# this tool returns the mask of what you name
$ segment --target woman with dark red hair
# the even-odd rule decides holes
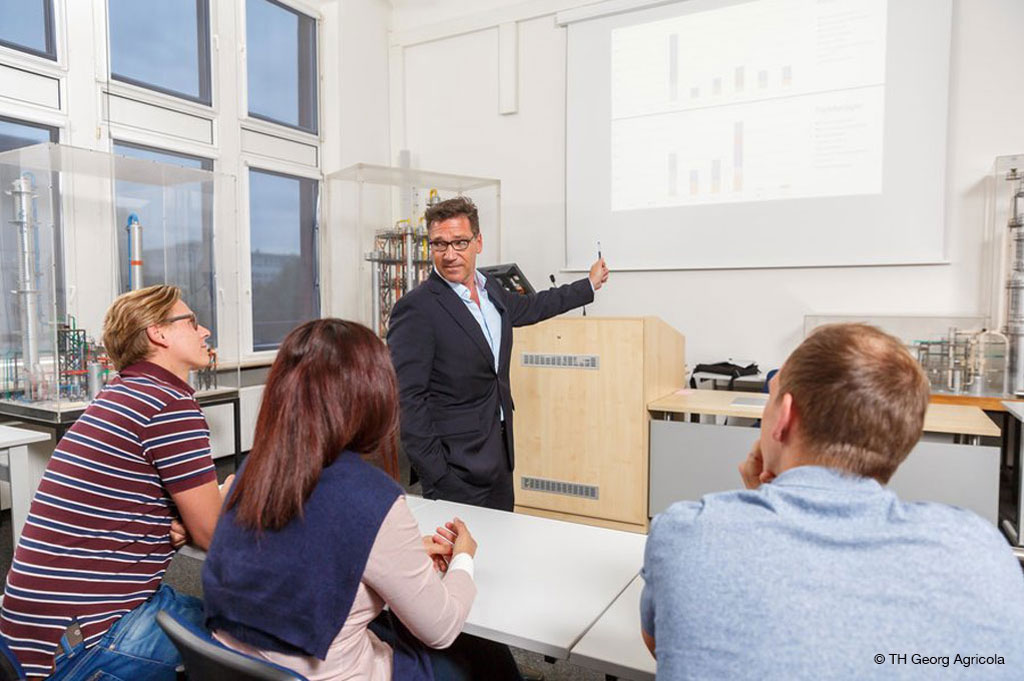
[[[310,679],[431,679],[431,665],[423,645],[438,649],[450,645],[460,633],[476,593],[472,564],[477,545],[461,520],[448,522],[447,537],[421,537],[400,486],[395,482],[398,409],[395,375],[385,346],[368,328],[336,318],[308,322],[291,332],[280,347],[266,385],[252,449],[229,496],[204,565],[202,578],[208,625],[219,640],[230,647],[292,669]],[[386,604],[390,607],[389,631],[368,628]],[[436,567],[447,568],[443,580]],[[366,462],[376,458],[380,468]]]

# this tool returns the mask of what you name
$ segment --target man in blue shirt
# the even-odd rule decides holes
[[[845,324],[821,328],[800,344],[771,383],[759,440],[738,470],[747,489],[707,495],[700,502],[679,502],[654,519],[646,547],[641,617],[644,639],[658,660],[658,679],[917,679],[960,678],[969,667],[969,678],[1020,679],[1024,671],[1024,575],[997,528],[968,511],[940,504],[903,502],[884,486],[919,439],[929,398],[928,382],[920,368],[899,341],[870,326]]]

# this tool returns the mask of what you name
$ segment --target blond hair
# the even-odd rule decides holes
[[[181,291],[177,286],[155,285],[126,293],[116,298],[106,313],[103,326],[103,344],[117,371],[150,357],[152,349],[148,336],[145,332],[147,327],[160,323],[168,317],[173,307],[181,298]]]
[[[791,394],[806,447],[815,463],[874,478],[885,485],[920,438],[929,398],[929,383],[920,366],[900,341],[875,327],[863,324],[835,324],[821,327],[806,339],[786,361],[780,372],[776,399],[787,393]]]

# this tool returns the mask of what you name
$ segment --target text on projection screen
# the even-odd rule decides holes
[[[886,0],[762,0],[613,30],[611,36],[611,206],[613,211],[676,206],[881,193],[882,177],[886,18]]]

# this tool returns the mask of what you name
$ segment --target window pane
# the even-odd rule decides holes
[[[0,0],[0,44],[55,59],[52,20],[52,0]]]
[[[248,85],[248,109],[250,115],[302,129],[313,133],[317,130],[316,21],[311,18],[269,0],[246,0],[246,41]]]
[[[129,268],[130,250],[127,226],[129,214],[136,213],[142,226],[143,244],[143,285],[166,283],[180,287],[185,301],[196,314],[199,321],[212,332],[208,343],[212,348],[217,346],[216,301],[214,276],[212,195],[200,182],[177,184],[171,193],[159,185],[117,180],[115,189],[117,208],[117,234],[119,258],[120,291],[129,291]],[[212,170],[212,160],[122,143],[114,143],[114,153],[126,157],[197,169]]]
[[[316,209],[318,188],[317,181],[251,169],[249,188],[253,342],[253,350],[264,350],[277,348],[287,333],[299,324],[319,316]]]
[[[0,117],[0,152],[35,144],[58,141],[57,129],[52,127],[25,123],[7,118]]]
[[[210,104],[210,75],[208,5],[207,0],[167,0],[143,2],[136,0],[109,0],[109,31],[112,78]]]

